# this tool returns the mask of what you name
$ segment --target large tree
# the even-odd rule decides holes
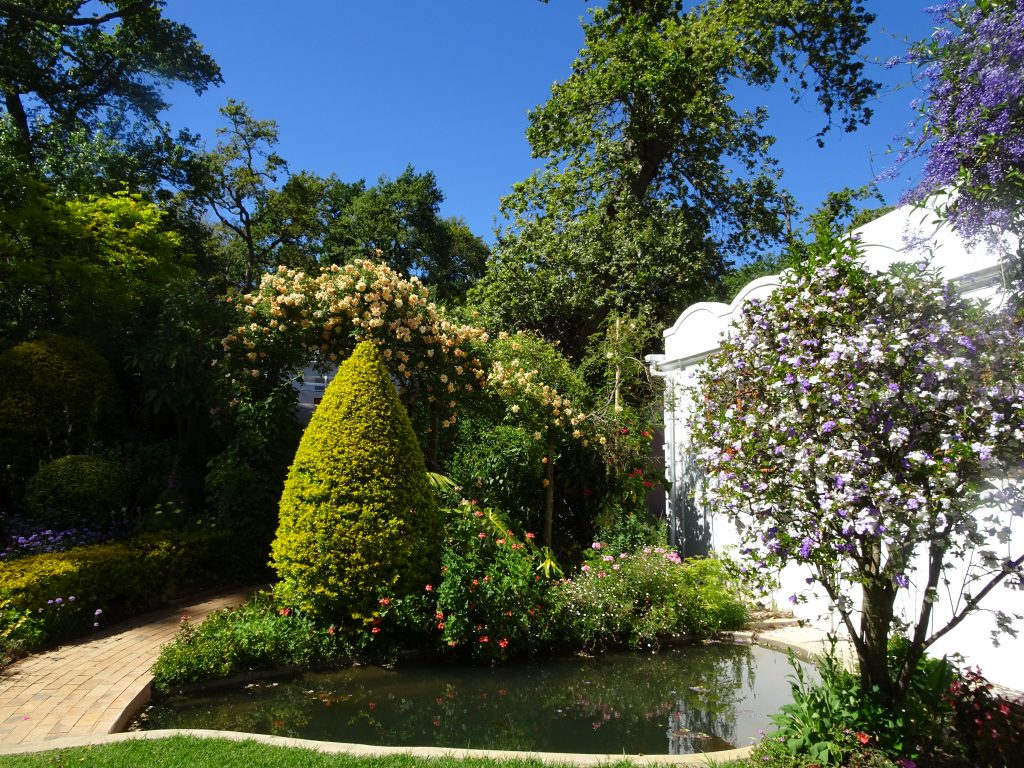
[[[180,81],[200,93],[221,79],[215,62],[205,53],[189,28],[164,17],[162,0],[27,0],[0,3],[0,149],[35,170],[53,159],[65,173],[77,157],[86,164],[100,155],[109,161],[111,153],[124,157],[137,151],[145,155],[160,155],[165,163],[173,153],[166,127],[159,124],[159,112],[167,106],[160,92],[166,84]],[[126,152],[110,153],[110,143],[124,144]]]
[[[460,220],[442,218],[438,209],[445,198],[432,172],[418,173],[410,166],[394,180],[382,175],[374,187],[361,180],[350,183],[308,172],[290,173],[286,161],[275,152],[279,132],[275,121],[257,119],[243,103],[230,101],[221,111],[228,123],[217,131],[221,138],[214,149],[202,156],[194,181],[196,197],[208,206],[219,222],[227,275],[248,292],[259,282],[259,276],[279,264],[315,273],[321,265],[351,263],[360,259],[383,261],[399,272],[429,281],[438,299],[460,298],[482,274],[489,249]]]
[[[496,255],[476,296],[504,325],[533,327],[565,341],[569,352],[577,355],[602,319],[613,309],[648,310],[663,320],[692,300],[709,295],[728,258],[780,237],[785,202],[776,187],[777,170],[768,152],[773,139],[762,129],[768,112],[761,107],[743,111],[733,103],[734,87],[768,88],[781,79],[788,82],[795,98],[811,89],[827,118],[818,140],[835,124],[850,131],[871,117],[866,104],[878,86],[864,77],[858,55],[872,17],[858,0],[711,0],[685,9],[682,0],[611,0],[606,7],[591,10],[584,43],[568,79],[553,86],[550,99],[531,113],[527,134],[534,155],[546,165],[514,188],[501,204],[507,223],[499,233]]]

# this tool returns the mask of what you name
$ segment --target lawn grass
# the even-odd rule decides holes
[[[95,768],[554,768],[550,765],[534,759],[499,760],[482,758],[419,758],[408,755],[362,756],[323,753],[308,749],[272,746],[252,741],[235,741],[184,736],[175,736],[164,739],[127,740],[115,743],[50,751],[30,754],[0,756],[0,768],[72,768],[80,765]],[[629,768],[633,763],[624,760],[606,764],[609,768]],[[742,768],[746,765],[743,761],[719,764],[719,768]]]

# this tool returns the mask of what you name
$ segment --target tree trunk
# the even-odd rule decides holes
[[[894,701],[896,692],[888,668],[888,650],[889,632],[892,624],[895,593],[892,586],[874,583],[865,583],[863,587],[863,599],[861,623],[861,635],[863,639],[863,646],[858,651],[858,656],[862,686],[865,690],[869,690],[876,685],[887,700]]]
[[[18,145],[19,154],[30,167],[34,167],[34,159],[31,133],[26,113],[18,93],[4,88],[3,92],[5,105],[15,127],[19,138]]]

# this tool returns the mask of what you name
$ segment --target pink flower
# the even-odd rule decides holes
[[[504,638],[500,640],[499,639],[498,644],[501,649],[505,649],[508,646],[509,642],[507,638]]]
[[[425,591],[429,593],[433,591],[434,589],[432,585],[428,583],[425,587]]]

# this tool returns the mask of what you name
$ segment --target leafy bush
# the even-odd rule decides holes
[[[100,445],[116,426],[119,417],[121,397],[112,373],[105,359],[84,341],[60,336],[49,337],[19,344],[0,355],[0,464],[14,481],[19,483],[36,473],[40,462],[63,455],[82,452]]]
[[[454,480],[483,505],[503,510],[521,525],[540,527],[540,512],[544,504],[543,484],[545,469],[543,462],[546,452],[546,444],[534,438],[533,431],[520,426],[504,425],[489,427],[474,418],[460,421],[459,438],[448,471]]]
[[[746,620],[746,610],[730,573],[720,560],[694,559],[681,563],[676,553],[659,547],[647,548],[632,554],[607,549],[601,542],[593,544],[594,555],[575,578],[560,583],[551,592],[552,611],[560,620],[558,634],[568,644],[593,649],[624,644],[635,647],[652,646],[667,637],[707,638],[720,631],[742,628]]]
[[[216,611],[197,627],[183,618],[175,639],[162,648],[152,671],[155,689],[164,691],[192,683],[229,677],[251,671],[279,669],[295,665],[309,666],[337,662],[350,658],[333,627],[324,628],[315,626],[306,616],[289,608],[278,608],[269,594],[260,592],[239,608]]]
[[[820,682],[812,683],[791,657],[794,673],[790,678],[793,701],[772,718],[778,728],[764,742],[771,754],[823,765],[850,765],[855,756],[873,752],[902,766],[922,759],[930,761],[946,749],[951,730],[954,705],[948,698],[951,682],[955,687],[953,666],[944,659],[925,658],[918,662],[907,698],[899,707],[889,705],[878,688],[864,689],[859,675],[847,669],[837,656],[834,637],[832,645],[819,661]],[[890,665],[897,668],[910,643],[902,638],[894,638],[890,645]]]
[[[546,594],[550,582],[544,575],[544,554],[532,544],[533,533],[517,536],[507,519],[498,512],[467,503],[451,512],[448,520],[440,586],[437,590],[436,626],[444,646],[466,648],[475,658],[496,659],[531,653],[546,645],[548,638],[548,612]]]
[[[99,527],[109,526],[121,509],[126,496],[126,477],[119,467],[106,459],[89,455],[68,455],[43,465],[26,486],[25,503],[31,519],[42,524],[66,527],[81,524]]]
[[[281,580],[276,591],[283,603],[296,607],[318,624],[333,623],[350,630],[374,620],[380,596],[388,592],[399,595],[420,591],[437,574],[442,519],[430,492],[423,456],[408,418],[374,344],[364,341],[339,369],[305,431],[286,482],[280,505],[280,524],[272,549],[273,565]]]
[[[1015,713],[1010,703],[995,694],[992,684],[982,676],[978,668],[966,668],[952,681],[943,702],[953,710],[955,727],[961,744],[974,765],[984,768],[998,768],[1009,765],[1015,760],[1012,755],[1019,754],[1024,743],[1024,722],[1019,711]]]
[[[237,575],[238,558],[232,556],[234,536],[230,530],[229,531],[146,534],[130,539],[0,562],[0,582],[4,589],[3,608],[0,612],[0,639],[9,633],[11,643],[23,646],[20,650],[30,650],[45,643],[64,639],[92,630],[98,615],[118,617],[157,605],[178,590],[208,584],[219,574]]]

